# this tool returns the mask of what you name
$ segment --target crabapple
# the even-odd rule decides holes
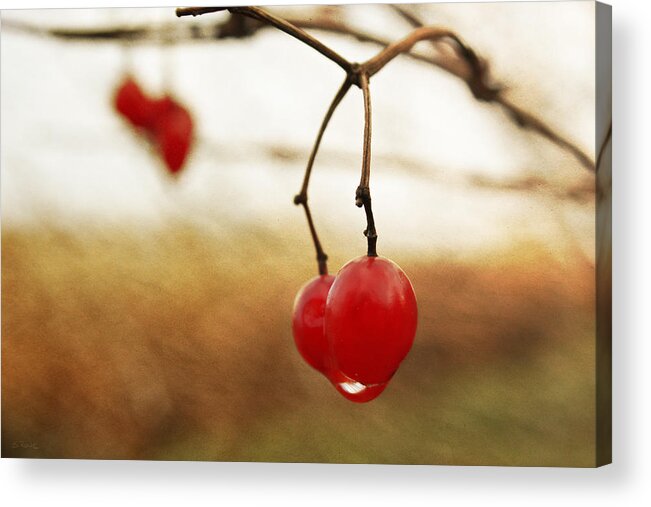
[[[327,295],[336,277],[329,275],[320,275],[307,282],[299,291],[295,299],[292,323],[292,329],[296,346],[303,359],[311,366],[326,376],[338,392],[351,401],[359,403],[371,401],[384,391],[386,384],[380,384],[372,386],[365,386],[349,378],[336,368],[333,361],[329,345],[326,341],[323,324]]]
[[[193,139],[193,120],[188,110],[169,96],[154,100],[147,96],[132,77],[127,77],[118,88],[115,95],[114,104],[117,111],[155,143],[156,147],[168,169],[172,173],[176,173],[182,168],[191,147]]]
[[[140,128],[147,128],[151,121],[153,114],[153,102],[144,94],[135,80],[131,77],[126,77],[116,91],[114,98],[114,105],[117,111],[129,121],[133,125]]]
[[[168,96],[154,102],[155,120],[151,127],[160,152],[170,172],[175,174],[182,168],[191,146],[193,133],[193,119],[187,110]]]
[[[321,275],[310,279],[299,291],[294,302],[292,324],[292,328],[295,344],[303,359],[311,366],[327,376],[329,366],[328,361],[329,348],[325,337],[323,325],[327,295],[334,281],[335,277],[331,275]]]
[[[362,256],[347,263],[339,272],[329,292],[325,307],[324,331],[336,366],[345,376],[365,386],[387,383],[411,348],[417,327],[417,304],[413,288],[407,276],[397,264],[385,258],[373,256]]]

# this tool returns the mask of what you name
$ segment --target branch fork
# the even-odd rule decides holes
[[[204,8],[180,8],[176,10],[177,16],[197,15],[227,10],[233,14],[240,14],[269,24],[299,40],[311,47],[341,67],[346,73],[345,79],[324,117],[307,164],[303,184],[299,193],[293,199],[294,205],[301,205],[304,209],[317,255],[317,260],[320,274],[327,273],[327,256],[323,250],[315,228],[308,203],[308,186],[315,158],[326,128],[335,110],[353,84],[362,90],[364,101],[364,129],[362,167],[360,183],[356,191],[355,204],[365,210],[367,226],[364,232],[368,245],[367,256],[377,256],[377,234],[372,210],[370,188],[371,138],[371,105],[369,83],[370,78],[400,54],[409,52],[416,43],[425,40],[449,39],[453,41],[462,55],[468,59],[472,68],[479,69],[479,61],[471,50],[451,31],[435,27],[418,27],[404,38],[387,46],[373,57],[364,63],[350,62],[317,39],[291,23],[257,7],[208,7]]]
[[[294,204],[303,206],[317,254],[317,260],[320,274],[327,274],[327,257],[320,243],[313,221],[308,203],[308,186],[315,158],[326,128],[335,110],[353,84],[361,89],[364,97],[364,134],[361,179],[355,195],[355,205],[365,209],[367,226],[364,232],[368,243],[368,256],[377,256],[376,248],[377,236],[371,204],[370,186],[371,134],[371,105],[369,85],[370,78],[384,68],[388,63],[401,54],[410,52],[414,45],[426,40],[432,43],[443,40],[449,43],[468,69],[464,76],[457,74],[465,80],[474,97],[482,101],[499,103],[522,127],[533,128],[552,141],[573,153],[585,167],[594,171],[594,164],[581,150],[556,134],[545,124],[511,104],[503,97],[501,88],[488,84],[488,68],[485,62],[453,32],[445,28],[425,26],[414,16],[399,6],[393,6],[415,29],[402,39],[389,44],[373,57],[362,63],[351,62],[299,27],[258,7],[200,7],[178,8],[176,12],[177,16],[193,16],[227,10],[232,14],[239,14],[270,25],[301,41],[341,67],[347,73],[344,81],[334,98],[322,122],[307,164],[301,190],[294,198]]]

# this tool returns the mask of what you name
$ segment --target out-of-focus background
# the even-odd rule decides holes
[[[400,57],[372,79],[373,139],[372,187],[380,253],[396,261],[410,276],[419,300],[419,328],[414,347],[384,394],[367,405],[350,404],[302,360],[294,348],[290,327],[291,306],[297,289],[317,271],[303,212],[292,204],[318,125],[343,76],[335,65],[284,34],[268,29],[246,39],[136,44],[60,40],[10,28],[11,23],[72,29],[217,23],[222,13],[197,20],[176,19],[172,9],[115,10],[3,12],[1,97],[2,163],[2,456],[55,457],[592,466],[595,461],[595,232],[594,177],[572,155],[532,131],[520,128],[498,107],[475,100],[463,82],[429,65]],[[421,5],[417,13],[429,23],[451,27],[490,62],[493,78],[506,87],[505,95],[541,118],[595,159],[594,6],[590,2]],[[361,163],[363,108],[360,91],[353,88],[334,115],[316,162],[309,201],[333,270],[365,251],[364,214],[353,204]],[[197,130],[196,147],[179,178],[169,177],[156,157],[112,109],[112,97],[127,68],[155,95],[167,87],[193,111]],[[330,9],[328,14],[393,40],[407,33],[410,26],[385,5]],[[377,53],[378,47],[333,34],[314,33],[348,58],[361,61]],[[283,8],[278,14],[306,13],[305,8]]]

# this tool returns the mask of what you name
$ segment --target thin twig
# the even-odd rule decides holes
[[[294,204],[303,206],[306,216],[315,248],[319,274],[324,275],[328,273],[327,268],[327,255],[324,251],[321,244],[313,222],[308,202],[308,188],[314,162],[324,134],[327,127],[334,112],[351,87],[352,82],[347,76],[330,105],[321,124],[307,164],[301,190],[294,198]]]
[[[362,161],[362,168],[360,182],[360,187],[369,187],[370,177],[371,147],[372,128],[371,119],[371,108],[369,84],[369,75],[363,72],[360,77],[360,86],[363,92],[364,106],[364,135]],[[361,206],[361,201],[356,205]]]
[[[225,11],[229,9],[229,7],[225,7],[180,7],[176,9],[176,16],[179,17],[191,16],[194,17],[206,14]]]
[[[404,8],[401,4],[388,4],[388,6],[414,27],[417,28],[422,25],[421,21],[412,13],[408,10]]]
[[[498,104],[502,106],[505,111],[520,127],[535,131],[561,148],[571,153],[581,164],[586,169],[592,172],[595,172],[595,164],[589,156],[581,150],[578,146],[559,134],[551,127],[540,119],[516,105],[501,94],[493,100]]]
[[[347,76],[338,91],[330,105],[323,119],[308,161],[301,190],[299,195],[306,195],[314,161],[325,131],[334,112],[349,90],[352,84],[351,80]]]
[[[557,200],[583,204],[595,196],[594,179],[585,174],[580,182],[566,186],[560,182],[548,180],[539,176],[519,176],[512,178],[492,178],[480,173],[460,173],[440,168],[433,168],[431,163],[397,154],[380,153],[374,152],[373,157],[374,165],[381,161],[383,166],[394,167],[406,175],[428,182],[435,182],[471,190],[475,188],[535,195],[545,195]],[[305,169],[305,152],[299,145],[273,144],[252,144],[248,143],[246,150],[248,154],[254,152],[260,156],[288,163],[301,165]],[[211,138],[201,137],[197,140],[211,155],[220,156],[224,161],[240,159],[243,153],[242,149],[225,142],[219,142]],[[359,160],[359,154],[355,151],[341,150],[321,146],[318,154],[332,161],[336,160],[341,164],[350,166]],[[524,167],[522,173],[527,172]]]
[[[257,7],[233,7],[228,8],[229,12],[243,15],[266,23],[282,31],[306,44],[337,64],[348,73],[351,68],[351,63],[336,52],[317,39],[300,28],[285,20],[276,16],[265,10]],[[194,16],[222,10],[225,8],[180,8],[176,10],[176,16],[181,17],[190,15]]]
[[[370,180],[371,144],[372,131],[371,104],[369,84],[369,76],[363,71],[359,76],[359,85],[363,92],[364,104],[364,131],[363,150],[362,167],[360,183],[356,191],[356,205],[359,207],[363,206],[366,214],[367,224],[364,234],[367,238],[368,247],[367,254],[370,257],[377,257],[377,251],[376,247],[377,241],[377,234],[371,205]]]
[[[463,47],[463,45],[455,34],[449,30],[436,27],[422,27],[416,29],[402,39],[389,45],[373,57],[361,65],[369,75],[369,77],[374,75],[378,72],[392,60],[401,54],[408,53],[415,44],[421,41],[428,40],[432,41],[444,38],[450,38]]]
[[[324,251],[320,242],[307,201],[305,201],[302,205],[304,209],[308,225],[315,249],[319,275],[328,275],[327,262],[328,256]]]

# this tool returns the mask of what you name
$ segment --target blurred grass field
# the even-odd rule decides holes
[[[53,226],[2,230],[2,456],[24,457],[442,464],[573,466],[595,465],[595,319],[594,267],[579,257],[557,258],[540,244],[524,242],[462,260],[402,256],[395,259],[410,276],[419,300],[419,327],[414,347],[383,396],[368,404],[356,405],[342,398],[321,376],[303,363],[294,347],[290,329],[290,312],[296,291],[315,271],[311,250],[300,249],[285,237],[250,228],[226,237],[211,235],[193,225],[177,222],[160,231],[88,226],[73,233]],[[332,272],[350,256],[348,248],[330,252]]]

